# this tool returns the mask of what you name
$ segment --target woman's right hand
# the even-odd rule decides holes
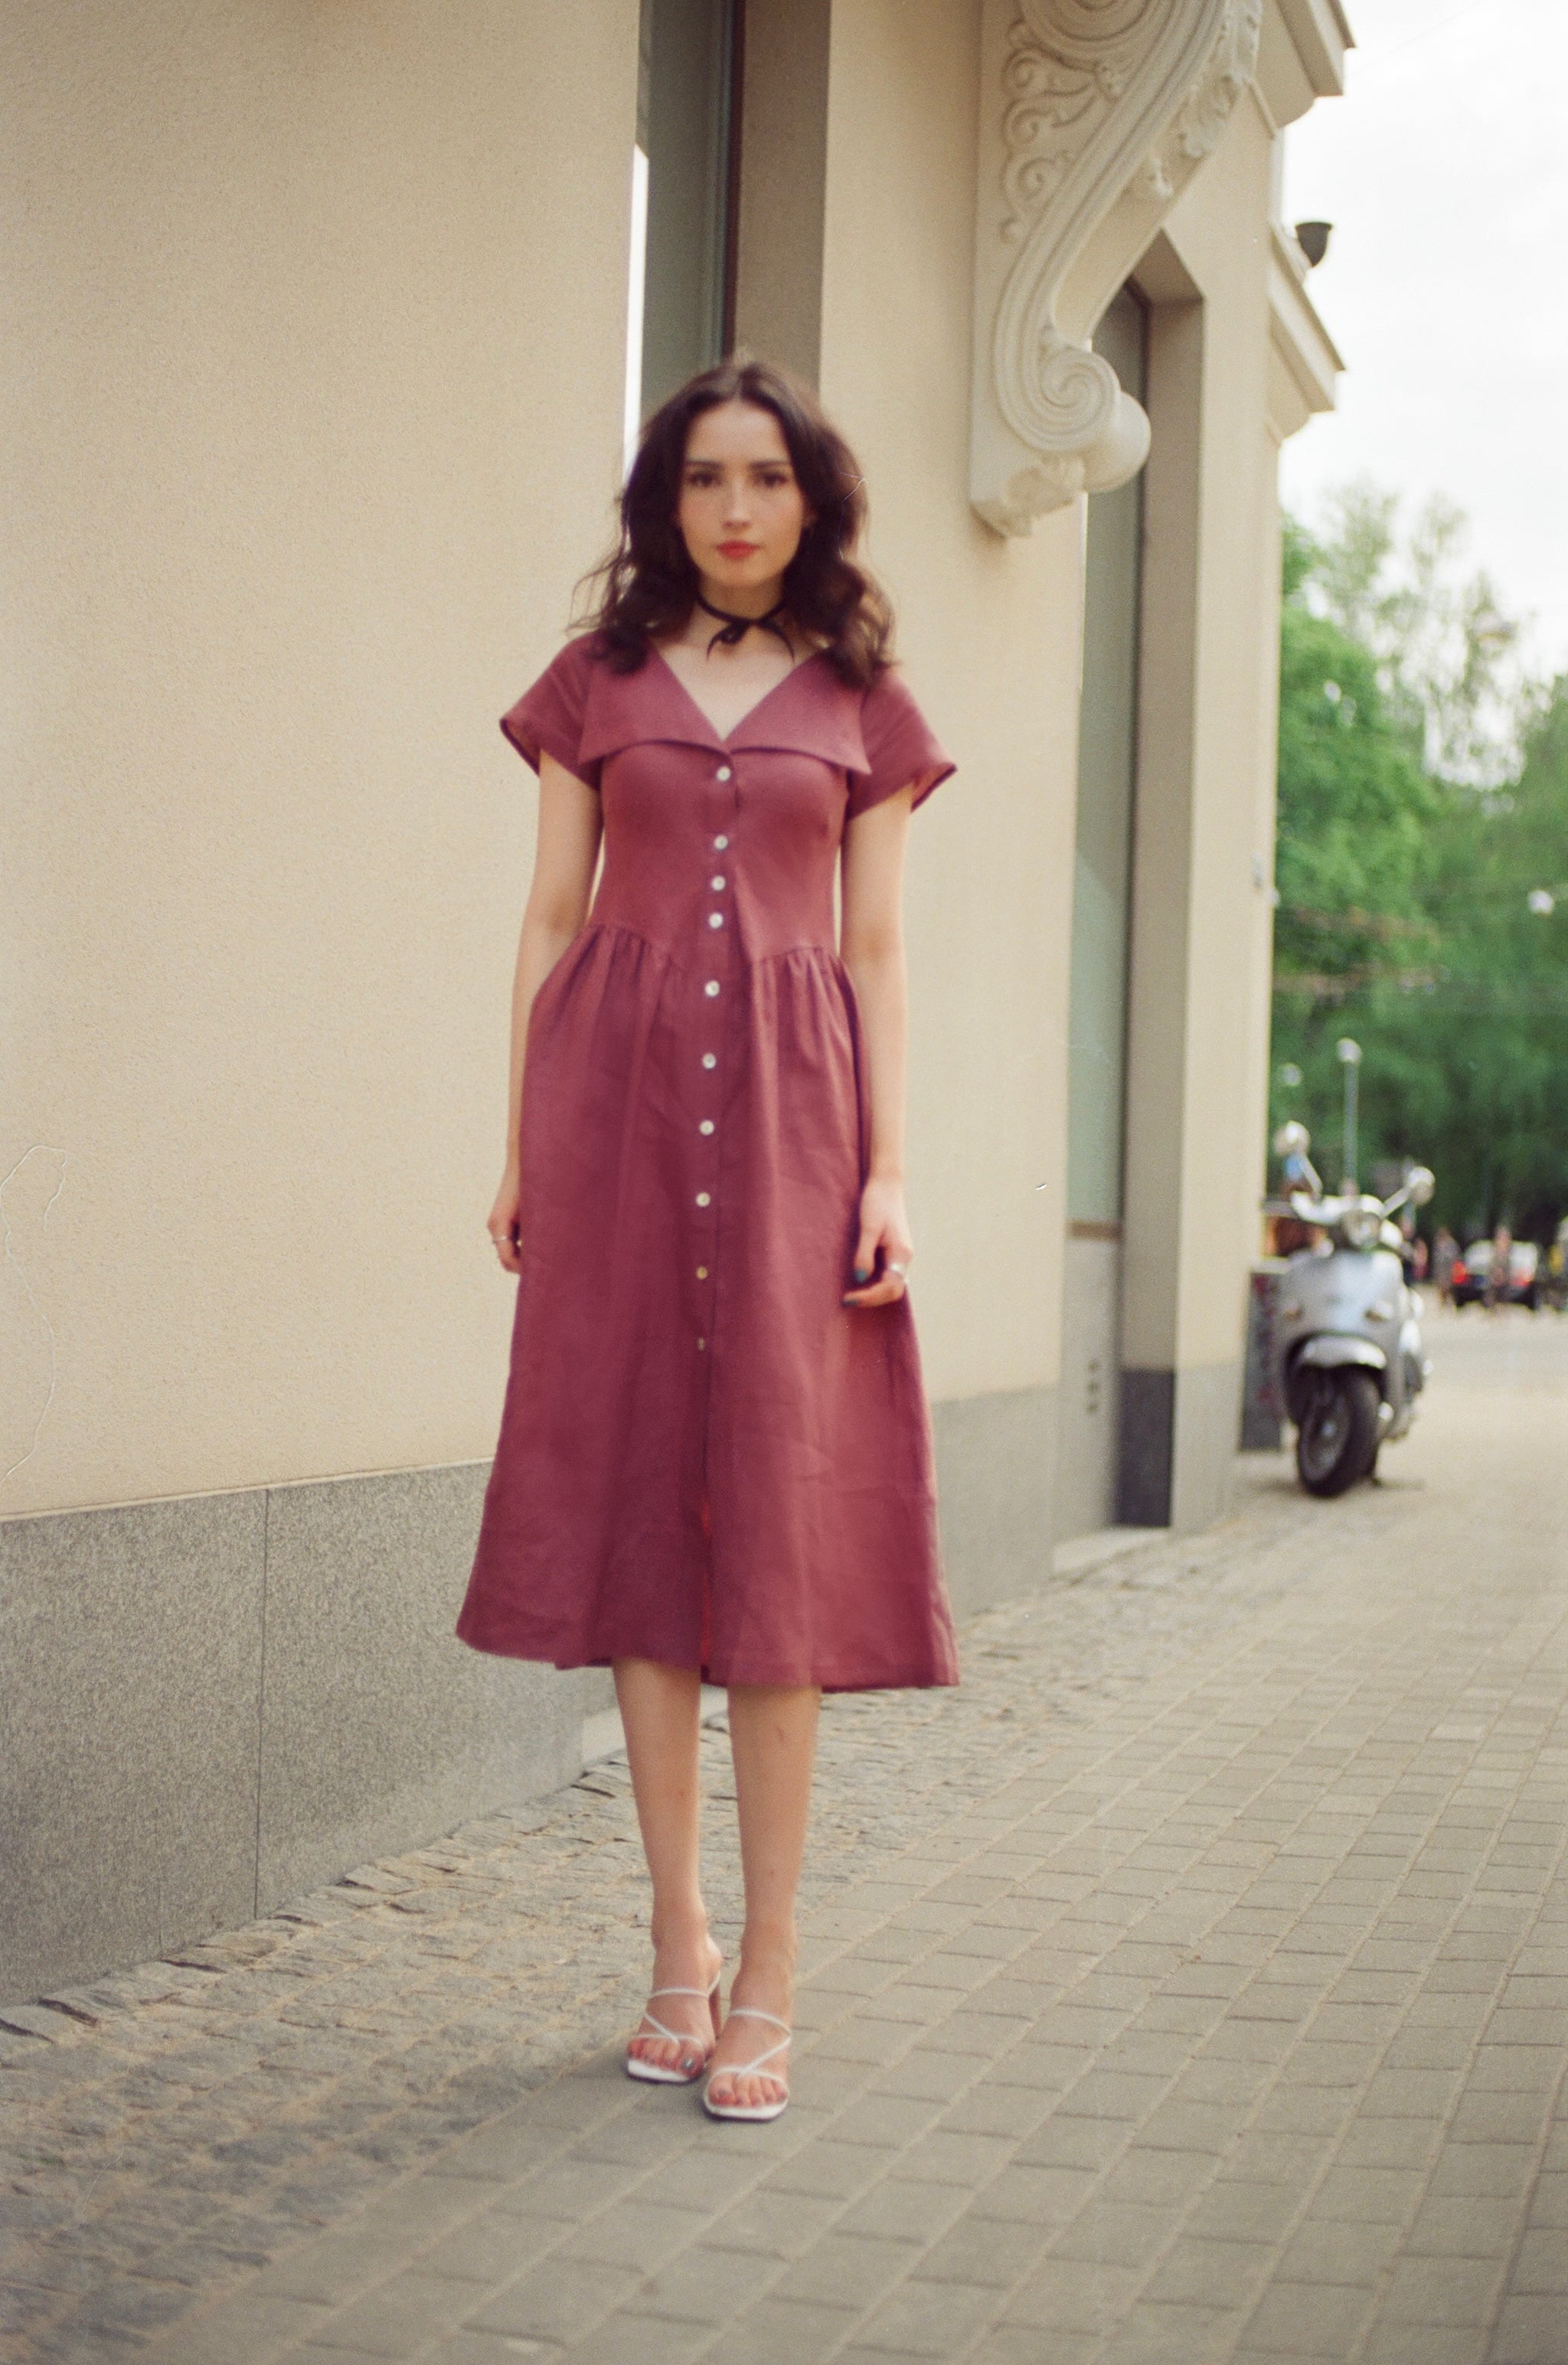
[[[515,1275],[521,1274],[521,1182],[519,1171],[509,1164],[487,1219],[487,1228],[502,1267]]]

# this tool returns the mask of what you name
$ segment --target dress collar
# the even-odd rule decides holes
[[[594,664],[589,682],[580,752],[584,759],[601,758],[625,747],[650,741],[689,745],[729,755],[749,749],[788,750],[812,756],[846,771],[865,771],[866,758],[859,722],[860,693],[842,682],[820,653],[806,658],[754,705],[727,735],[718,733],[663,656],[655,651],[634,673],[619,675],[601,663]]]

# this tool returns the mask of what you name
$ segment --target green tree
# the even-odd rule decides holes
[[[1334,1044],[1349,1033],[1363,1045],[1361,1168],[1419,1157],[1439,1178],[1432,1216],[1470,1235],[1503,1216],[1540,1238],[1568,1205],[1568,677],[1543,694],[1509,667],[1515,633],[1484,577],[1453,579],[1462,521],[1449,507],[1430,506],[1402,551],[1394,542],[1395,503],[1361,488],[1340,497],[1322,534],[1287,530],[1282,651],[1272,1118],[1303,1115],[1323,1146],[1326,1174],[1338,1165],[1340,1072]]]
[[[1377,655],[1365,638],[1307,604],[1311,586],[1327,554],[1296,525],[1286,530],[1282,644],[1276,879],[1276,972],[1288,975],[1294,991],[1333,1001],[1385,971],[1392,958],[1432,948],[1422,893],[1428,833],[1436,817],[1439,792],[1423,769],[1420,725],[1384,685]]]

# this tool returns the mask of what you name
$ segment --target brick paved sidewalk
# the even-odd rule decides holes
[[[34,2180],[12,2259],[23,2359],[143,2355],[162,2365],[261,2365],[279,2356],[501,2365],[516,2358],[662,2360],[969,2359],[971,2365],[1204,2365],[1301,2357],[1366,2365],[1551,2365],[1568,2359],[1568,1565],[1557,1501],[1568,1386],[1568,1323],[1442,1327],[1439,1385],[1415,1440],[1387,1455],[1389,1484],[1331,1506],[1302,1503],[1271,1464],[1251,1465],[1247,1509],[1215,1537],[1149,1550],[980,1622],[959,1694],[834,1703],[828,1717],[792,2108],[774,2128],[713,2127],[688,2093],[630,2085],[605,2040],[634,2018],[644,1959],[629,1801],[612,1768],[521,1823],[497,1821],[259,1928],[207,1958],[40,2014],[69,2039],[17,2038]],[[734,1917],[734,1858],[716,1824],[716,1904]],[[711,1735],[710,1790],[727,1787]]]

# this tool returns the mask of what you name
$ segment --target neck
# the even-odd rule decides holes
[[[759,617],[768,613],[778,605],[783,596],[783,577],[779,576],[760,586],[726,587],[699,576],[699,595],[711,607],[732,616]]]

